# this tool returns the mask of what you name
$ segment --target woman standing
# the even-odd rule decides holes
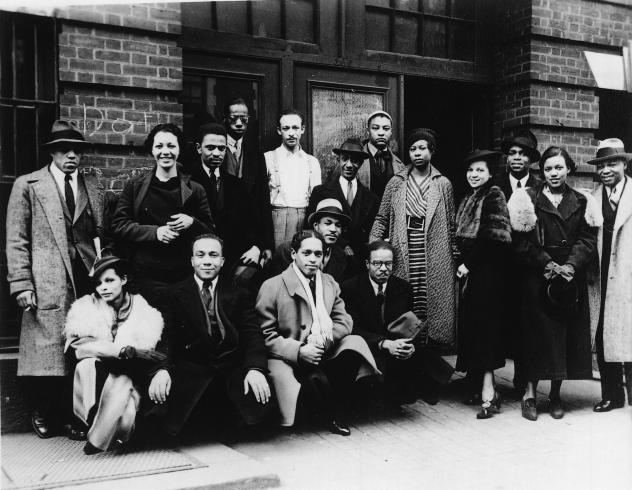
[[[65,328],[66,352],[71,346],[78,361],[75,370],[73,392],[73,408],[76,416],[90,428],[84,450],[85,454],[92,454],[109,449],[113,441],[127,442],[133,431],[142,393],[149,385],[149,396],[156,402],[164,401],[168,393],[168,372],[162,370],[166,356],[153,351],[161,337],[163,325],[162,315],[139,295],[130,294],[126,289],[128,279],[126,263],[117,257],[111,256],[96,260],[91,277],[95,280],[95,292],[74,302],[68,314]],[[167,392],[158,392],[167,386]]]
[[[203,187],[178,171],[177,162],[182,147],[183,137],[182,131],[176,125],[168,123],[155,126],[150,132],[145,143],[146,148],[153,156],[156,162],[155,170],[129,180],[119,198],[112,222],[113,234],[130,248],[130,260],[134,265],[135,288],[152,304],[156,306],[159,295],[165,287],[184,279],[190,272],[190,241],[197,235],[213,231],[214,227],[206,195]]]
[[[404,170],[394,175],[388,183],[370,235],[370,241],[388,238],[395,249],[393,274],[410,282],[413,286],[414,312],[422,321],[426,322],[430,341],[445,346],[454,344],[456,308],[456,283],[454,258],[457,254],[454,237],[454,197],[451,183],[430,163],[436,147],[436,134],[433,130],[420,128],[412,131],[406,138],[407,165]]]
[[[462,298],[459,315],[457,371],[466,371],[471,393],[480,393],[482,403],[477,418],[482,419],[490,418],[500,407],[500,400],[494,386],[494,370],[505,365],[502,330],[502,311],[500,307],[490,307],[490,300],[500,297],[503,291],[504,260],[511,242],[511,229],[506,201],[502,190],[492,183],[492,165],[498,160],[499,152],[475,150],[466,157],[465,161],[467,181],[472,189],[460,204],[456,220],[456,239],[460,254],[457,275],[462,283]]]
[[[533,188],[515,190],[508,204],[512,226],[515,231],[515,250],[526,266],[522,292],[523,304],[522,313],[523,356],[527,386],[522,403],[522,416],[530,420],[537,420],[535,392],[539,379],[550,379],[549,409],[552,417],[558,419],[564,415],[560,394],[562,379],[588,379],[592,377],[590,323],[586,271],[590,262],[596,259],[597,229],[602,223],[601,213],[593,197],[587,192],[581,192],[571,188],[566,182],[568,175],[574,171],[575,164],[565,149],[553,146],[545,151],[540,161],[540,170],[545,182]]]

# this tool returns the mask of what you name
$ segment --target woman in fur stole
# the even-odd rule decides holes
[[[591,262],[596,259],[597,227],[601,226],[602,218],[595,200],[589,192],[575,190],[566,183],[567,176],[575,170],[575,164],[565,149],[553,146],[545,151],[540,161],[540,172],[546,181],[533,188],[516,189],[508,203],[512,227],[515,231],[514,246],[516,253],[525,264],[526,272],[522,285],[523,309],[516,317],[522,321],[523,355],[528,383],[522,402],[522,416],[529,420],[537,420],[536,388],[539,379],[550,379],[549,409],[552,417],[558,419],[564,415],[560,394],[562,379],[589,379],[592,375],[590,322],[586,272]]]
[[[107,450],[115,440],[119,444],[127,442],[133,431],[142,393],[152,379],[152,384],[149,388],[150,398],[160,401],[167,394],[152,394],[152,390],[158,383],[153,381],[166,373],[163,369],[166,356],[154,351],[162,333],[163,321],[161,314],[149,305],[142,296],[127,292],[127,263],[117,257],[109,256],[96,260],[91,276],[95,281],[95,293],[81,297],[70,308],[65,324],[66,351],[75,356],[78,361],[75,368],[73,391],[73,408],[76,416],[89,427],[84,453],[91,454]]]
[[[476,418],[483,419],[491,417],[500,407],[500,400],[494,386],[494,370],[505,365],[505,357],[503,345],[501,308],[489,308],[490,299],[500,297],[503,290],[503,266],[511,239],[511,229],[506,201],[502,190],[492,183],[493,164],[498,161],[500,153],[486,150],[475,150],[468,155],[464,162],[467,169],[466,175],[471,191],[460,204],[456,219],[457,226],[456,239],[460,254],[457,275],[461,282],[462,294],[459,311],[457,371],[466,371],[470,395],[480,393],[481,409]]]

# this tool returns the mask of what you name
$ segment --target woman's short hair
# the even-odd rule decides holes
[[[569,154],[565,148],[557,146],[550,146],[545,150],[540,159],[539,164],[540,174],[543,175],[543,171],[545,162],[550,158],[557,156],[562,156],[568,169],[569,169],[569,174],[573,174],[576,169],[576,164]]]
[[[127,283],[123,287],[123,292],[134,292],[130,290],[130,264],[126,261],[121,261],[113,264],[102,270],[99,274],[92,277],[92,283],[94,290],[96,296],[100,297],[99,293],[96,291],[96,287],[100,284],[100,277],[108,270],[112,269],[119,278],[127,278]]]
[[[321,241],[323,248],[323,252],[325,250],[326,246],[324,238],[321,233],[315,230],[311,229],[301,230],[294,234],[291,241],[291,247],[296,253],[300,249],[302,242],[306,239],[311,238],[315,238]]]
[[[176,136],[181,153],[184,148],[184,135],[181,129],[176,125],[172,123],[163,123],[157,125],[153,127],[147,136],[145,141],[144,146],[147,152],[151,154],[154,141],[155,135],[160,132],[166,132],[171,133]]]

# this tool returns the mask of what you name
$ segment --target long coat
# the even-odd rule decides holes
[[[367,188],[358,180],[357,191],[351,206],[347,203],[338,178],[322,185],[316,186],[312,192],[306,214],[308,216],[315,211],[319,202],[324,199],[331,198],[338,200],[342,205],[344,213],[351,217],[351,222],[342,232],[337,244],[343,247],[349,245],[356,255],[361,259],[365,258],[369,234],[379,207],[379,197]]]
[[[62,332],[67,312],[76,295],[62,201],[57,185],[47,166],[32,173],[20,177],[15,181],[9,200],[6,226],[7,246],[8,280],[12,296],[26,290],[35,290],[38,304],[37,309],[23,312],[21,328],[18,364],[18,376],[61,376],[68,373],[63,353],[64,342]],[[92,215],[98,237],[103,237],[104,189],[91,177],[83,176],[87,197],[86,201],[81,199],[82,194],[78,194],[75,218],[80,216],[83,208]],[[84,263],[90,269],[95,259],[95,248],[85,243],[81,250]]]
[[[264,282],[258,294],[256,306],[268,353],[268,365],[279,404],[282,425],[293,425],[300,385],[293,372],[293,368],[298,367],[300,346],[305,342],[311,331],[312,319],[311,311],[306,293],[294,270],[291,265],[283,273]],[[351,317],[345,310],[344,302],[340,297],[340,288],[333,278],[327,274],[322,274],[324,305],[332,320],[334,347],[325,354],[326,359],[334,358],[344,350],[352,350],[358,352],[364,359],[357,378],[373,374],[379,374],[375,361],[366,342],[359,335],[351,335],[353,322]]]
[[[543,184],[533,188],[514,192],[508,204],[512,227],[516,231],[514,249],[526,266],[521,295],[523,299],[521,315],[523,354],[527,379],[586,379],[592,376],[590,332],[590,319],[586,273],[591,261],[596,260],[597,238],[597,228],[602,222],[601,214],[591,194],[579,192],[567,186],[557,210],[543,193]],[[546,294],[547,282],[543,275],[549,261],[572,265],[576,271],[574,278],[578,287],[578,303],[575,308],[565,311],[551,305]]]
[[[632,218],[632,181],[631,177],[626,177],[627,183],[618,205],[614,228],[608,273],[607,290],[604,308],[604,354],[606,362],[632,362]],[[591,305],[591,332],[594,339],[598,321],[601,296],[601,276],[600,272],[603,243],[603,228],[599,228],[597,246],[600,259],[590,271],[589,286]],[[601,184],[593,193],[599,209],[603,206],[603,187]]]
[[[163,345],[168,353],[171,362],[172,390],[169,396],[167,414],[165,423],[167,432],[177,435],[209,385],[219,374],[223,374],[229,396],[246,420],[259,414],[249,413],[249,406],[243,396],[243,379],[251,368],[267,374],[267,358],[265,345],[254,307],[254,297],[249,291],[234,285],[227,279],[220,277],[213,296],[219,327],[222,332],[223,340],[215,346],[208,333],[207,318],[197,284],[192,275],[174,286],[165,295],[162,307],[165,319],[165,333],[163,337]]]
[[[429,337],[441,343],[449,344],[454,342],[456,315],[456,272],[454,259],[458,254],[454,238],[455,226],[455,210],[452,184],[435,167],[431,166],[431,180],[427,195],[427,207],[425,225],[427,283],[428,327]],[[388,238],[395,249],[393,275],[409,281],[409,254],[406,210],[407,182],[412,166],[408,166],[392,178],[387,185],[380,207],[370,234],[370,241]]]

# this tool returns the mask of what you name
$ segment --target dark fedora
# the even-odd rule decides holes
[[[566,310],[574,308],[578,304],[579,293],[577,284],[575,279],[568,281],[560,276],[556,276],[556,277],[548,281],[546,292],[550,304],[556,308]]]
[[[69,144],[84,148],[90,146],[90,143],[86,142],[83,136],[70,122],[62,120],[58,120],[53,123],[49,136],[46,141],[42,146],[42,148],[51,148],[60,144]]]
[[[117,265],[123,266],[127,271],[129,268],[129,263],[125,260],[118,257],[111,255],[103,257],[98,257],[89,273],[89,277],[96,279],[106,270],[113,267]]]
[[[629,162],[632,158],[632,154],[625,152],[624,144],[619,138],[609,138],[599,141],[598,148],[596,154],[596,158],[588,161],[587,164],[597,165],[603,162],[616,159],[623,159]]]
[[[344,213],[341,203],[336,199],[328,198],[322,200],[318,203],[315,211],[309,215],[308,220],[309,227],[312,227],[315,222],[324,216],[334,216],[342,221],[343,226],[347,226],[351,220],[350,216]]]
[[[473,162],[478,161],[485,161],[490,168],[498,165],[500,159],[501,153],[497,151],[487,150],[474,149],[464,158],[463,164],[466,166]]]
[[[335,148],[331,151],[337,155],[343,154],[347,154],[353,157],[356,157],[363,160],[369,158],[370,155],[363,150],[361,141],[357,138],[348,138],[339,148]]]
[[[537,139],[531,131],[525,130],[518,134],[517,135],[505,138],[501,143],[501,148],[504,154],[508,154],[509,150],[512,146],[518,146],[526,151],[532,163],[535,163],[541,159],[541,155],[537,149]]]

